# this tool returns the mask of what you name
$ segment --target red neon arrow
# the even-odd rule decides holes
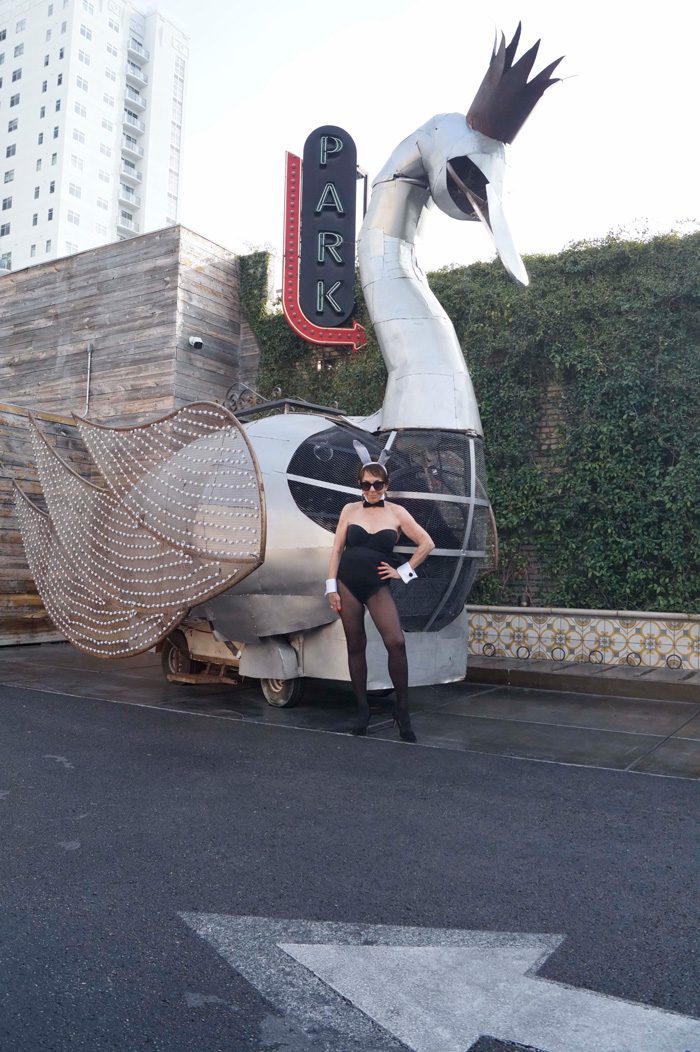
[[[300,228],[299,213],[301,193],[301,178],[302,162],[300,157],[287,152],[286,158],[285,209],[284,252],[283,259],[283,309],[287,322],[296,334],[304,340],[315,344],[334,345],[350,345],[355,352],[366,344],[365,328],[355,321],[350,328],[318,326],[308,319],[302,311],[299,302],[299,250]]]

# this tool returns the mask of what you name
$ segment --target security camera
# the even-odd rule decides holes
[[[188,341],[190,346],[197,349],[201,349],[203,346],[203,339],[198,336],[190,336]]]

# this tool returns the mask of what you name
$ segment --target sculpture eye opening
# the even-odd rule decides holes
[[[467,156],[460,156],[450,159],[450,164],[460,181],[477,198],[479,206],[483,212],[487,214],[486,186],[488,181],[477,165]],[[448,168],[447,186],[450,197],[467,218],[474,219],[478,218],[473,206],[465,194],[463,189],[451,176]]]

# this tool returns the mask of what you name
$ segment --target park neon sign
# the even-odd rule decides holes
[[[333,126],[323,126],[311,133],[305,143],[303,159],[289,152],[286,156],[285,218],[283,281],[283,310],[289,325],[302,339],[315,344],[352,346],[356,351],[366,343],[365,329],[355,321],[349,324],[354,308],[357,156],[354,141],[343,129]]]

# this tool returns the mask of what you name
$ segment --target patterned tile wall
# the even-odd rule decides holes
[[[467,608],[469,617],[468,652],[475,655],[588,663],[623,664],[700,670],[700,616],[657,613],[570,610],[537,608],[471,606]]]

